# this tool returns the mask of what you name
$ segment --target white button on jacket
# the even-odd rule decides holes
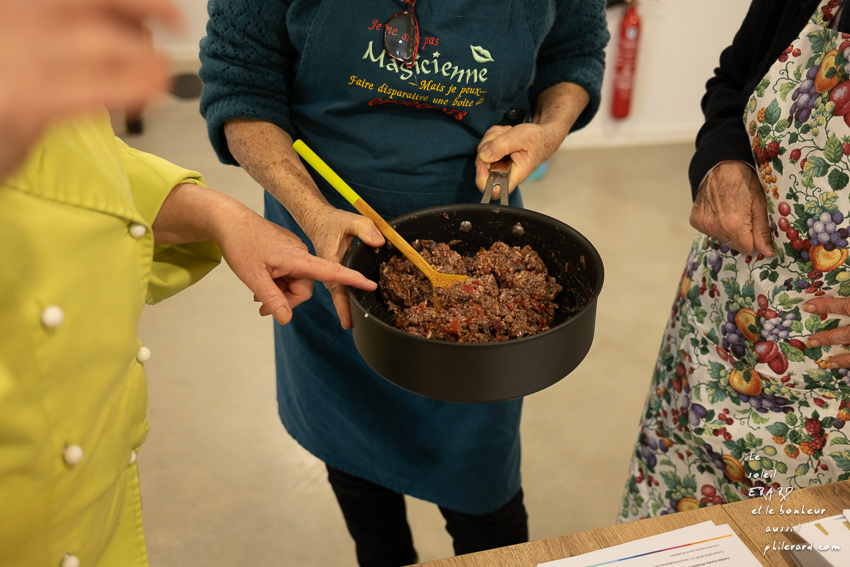
[[[63,452],[63,458],[65,462],[69,465],[73,466],[77,464],[82,461],[84,454],[83,449],[78,445],[71,445],[66,448]]]
[[[144,363],[151,359],[151,352],[149,348],[142,346],[138,351],[136,355],[137,362]]]
[[[49,306],[41,312],[41,321],[44,326],[49,329],[54,329],[61,325],[64,321],[64,313],[62,309],[57,306]]]
[[[131,223],[129,230],[130,234],[133,238],[138,239],[142,238],[147,232],[147,228],[143,224],[137,223]]]

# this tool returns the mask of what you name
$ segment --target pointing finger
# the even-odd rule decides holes
[[[298,277],[308,277],[322,282],[344,284],[368,291],[372,291],[377,288],[377,284],[364,276],[360,273],[333,262],[314,256],[305,254],[300,261],[297,269],[292,271],[290,275]]]

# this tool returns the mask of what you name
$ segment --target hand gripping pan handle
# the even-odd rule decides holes
[[[490,164],[490,173],[485,188],[481,203],[489,203],[492,197],[492,193],[495,186],[500,186],[500,205],[508,206],[509,190],[509,182],[512,163],[510,156],[506,156],[498,161]],[[505,115],[500,124],[514,126],[525,121],[526,112],[518,109],[511,109]]]

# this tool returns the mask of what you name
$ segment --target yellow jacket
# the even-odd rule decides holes
[[[135,453],[146,437],[147,388],[143,363],[150,355],[136,335],[143,302],[155,303],[194,283],[219,263],[221,255],[213,242],[177,246],[154,246],[151,226],[168,192],[180,182],[204,183],[200,175],[130,148],[114,136],[105,117],[63,125],[48,133],[19,172],[0,186],[0,564],[4,567],[133,567],[147,565]]]

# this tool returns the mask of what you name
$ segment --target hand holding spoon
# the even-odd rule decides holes
[[[293,147],[298,154],[309,164],[360,213],[374,222],[376,226],[386,239],[390,242],[428,278],[433,288],[449,288],[455,283],[464,282],[469,276],[443,273],[436,270],[426,262],[422,256],[375,211],[344,181],[300,139],[294,142]]]

